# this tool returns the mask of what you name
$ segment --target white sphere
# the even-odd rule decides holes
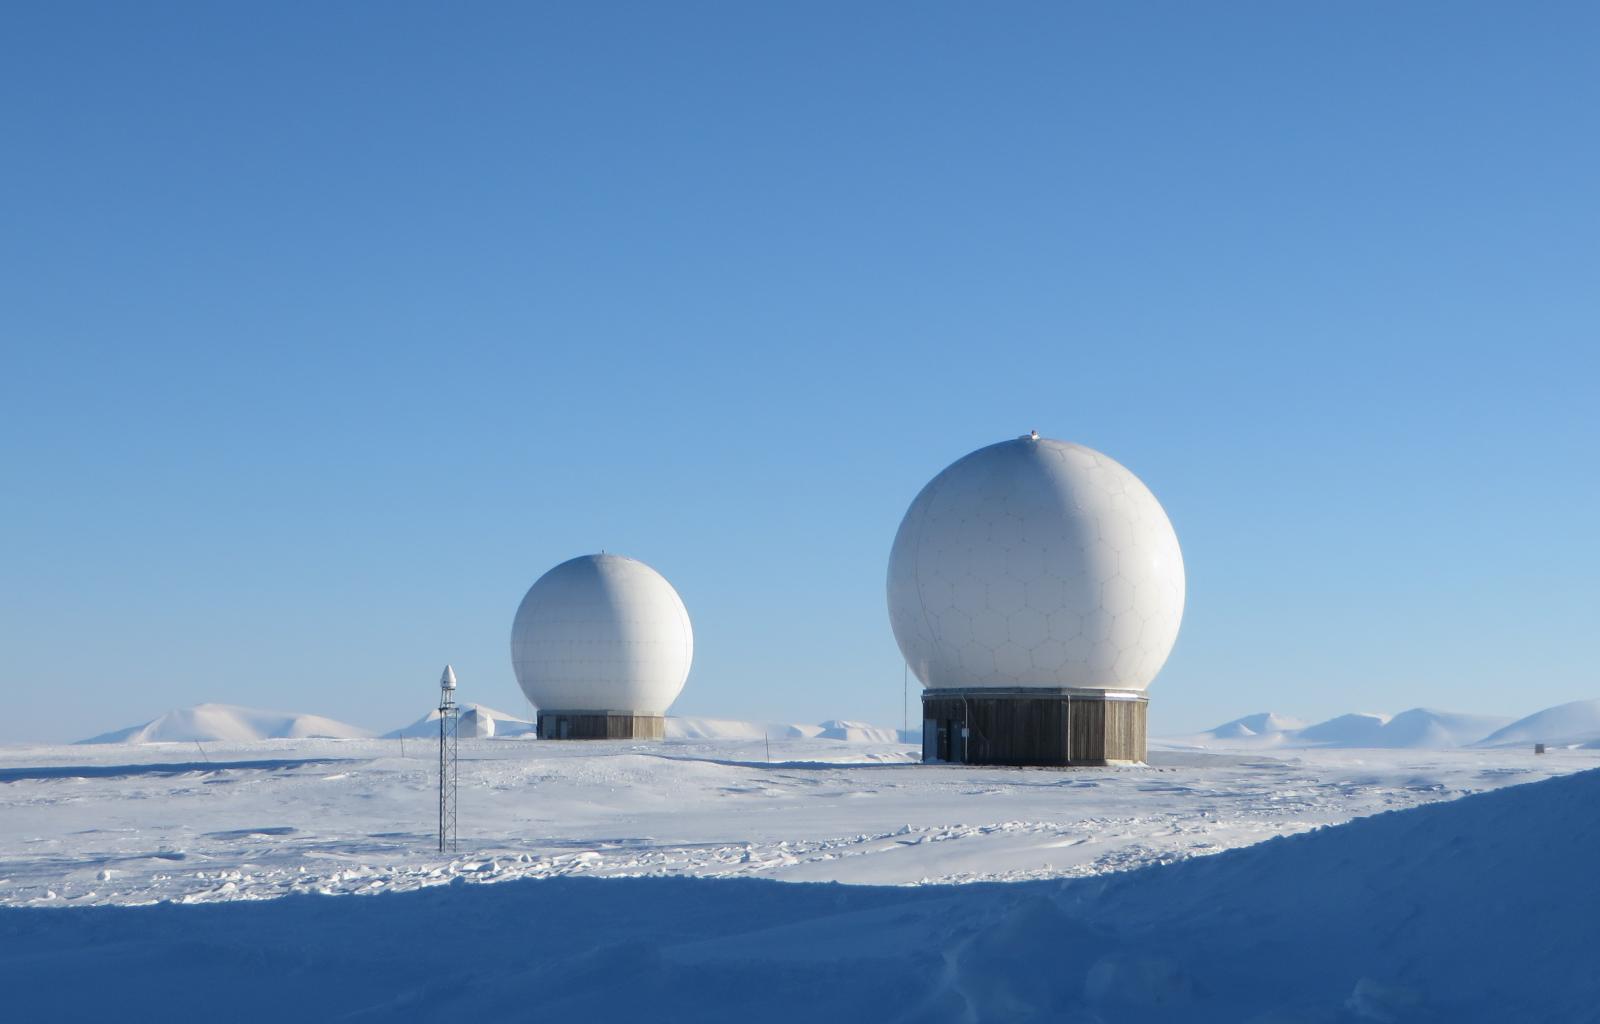
[[[666,579],[644,562],[616,555],[602,554],[577,557],[552,568],[534,583],[520,604],[513,623],[511,642],[513,668],[527,698],[540,709],[662,715],[682,690],[690,668],[693,651],[692,627],[683,601]]]
[[[906,662],[926,688],[1062,687],[1143,691],[1161,669],[1176,640],[1185,600],[1185,573],[1177,537],[1160,503],[1138,478],[1110,457],[1084,447],[1032,436],[984,447],[960,459],[935,477],[913,501],[899,528],[890,557],[887,586],[891,625]]]

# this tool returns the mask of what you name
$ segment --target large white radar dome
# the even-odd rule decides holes
[[[608,554],[576,557],[551,569],[534,583],[520,604],[514,620],[511,641],[513,668],[526,697],[538,708],[661,716],[682,690],[692,662],[693,634],[687,610],[674,588],[655,570],[639,560]]]
[[[1085,447],[1033,435],[983,448],[958,460],[933,479],[913,501],[900,526],[890,557],[887,586],[892,629],[909,666],[926,688],[1062,687],[1143,691],[1160,671],[1176,640],[1185,600],[1185,573],[1177,537],[1159,501],[1135,475],[1110,457]]]

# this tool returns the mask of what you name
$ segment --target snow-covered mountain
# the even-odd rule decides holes
[[[96,736],[79,742],[86,744],[117,743],[131,744],[157,742],[250,742],[271,739],[335,738],[364,738],[373,735],[365,729],[317,715],[288,713],[213,703],[205,703],[188,708],[172,710],[149,722]]]
[[[899,743],[897,730],[852,721],[832,720],[818,724],[794,723],[769,723],[705,718],[669,717],[665,721],[665,734],[668,739],[704,740],[738,740],[747,741],[820,738],[863,743]],[[530,734],[534,728],[532,722],[480,705],[466,705],[461,718],[461,736],[512,736]],[[436,710],[408,726],[384,734],[384,738],[424,738],[438,735],[438,714]],[[473,728],[475,713],[493,721],[492,732]]]
[[[800,739],[818,736],[822,731],[822,726],[785,723],[768,723],[702,718],[668,717],[665,723],[665,732],[668,739],[722,740]]]
[[[207,702],[190,708],[170,711],[149,722],[81,740],[83,744],[173,742],[251,742],[269,739],[370,738],[372,731],[317,715],[278,712]],[[667,738],[696,740],[827,739],[858,743],[900,743],[897,730],[854,721],[832,720],[818,724],[792,723],[765,723],[716,719],[667,717]],[[531,721],[481,704],[464,704],[461,709],[460,734],[463,738],[524,736],[535,731]],[[409,725],[381,734],[383,739],[436,737],[439,712],[435,709]]]
[[[1479,715],[1415,707],[1394,716],[1368,713],[1346,714],[1300,731],[1294,738],[1294,744],[1300,746],[1360,747],[1430,749],[1445,749],[1465,746],[1476,742],[1510,722],[1509,716]]]
[[[1506,725],[1474,744],[1483,747],[1501,747],[1543,743],[1553,746],[1581,746],[1600,747],[1600,700],[1579,700],[1546,709]]]
[[[899,731],[892,728],[879,727],[860,722],[837,720],[831,720],[820,724],[819,738],[840,740],[848,742],[883,743],[893,743],[900,742]]]
[[[1197,734],[1164,738],[1167,745],[1208,747],[1293,747],[1449,749],[1463,746],[1504,747],[1544,743],[1553,747],[1600,746],[1600,700],[1581,700],[1549,708],[1521,719],[1416,708],[1392,716],[1376,713],[1350,713],[1308,726],[1292,717],[1267,711],[1245,716]],[[85,739],[81,743],[128,743],[212,741],[240,742],[301,738],[367,738],[373,733],[357,726],[316,715],[272,711],[215,703],[170,711],[149,722]],[[863,743],[917,742],[915,735],[903,741],[897,730],[854,721],[832,720],[818,724],[753,722],[702,718],[669,717],[666,722],[667,738],[700,740],[827,739]],[[533,732],[531,721],[483,705],[464,705],[461,736],[519,736]],[[384,734],[384,738],[423,738],[437,734],[437,710],[415,722]]]
[[[1294,734],[1305,727],[1305,723],[1298,719],[1269,712],[1264,712],[1246,716],[1220,725],[1203,734],[1217,740],[1230,740],[1253,741],[1266,745],[1282,741],[1285,736]]]
[[[1191,747],[1211,747],[1253,749],[1268,747],[1303,747],[1322,746],[1353,747],[1370,746],[1388,719],[1385,715],[1359,713],[1343,715],[1308,727],[1301,719],[1272,712],[1260,712],[1229,721],[1200,733],[1155,738],[1155,743]]]
[[[675,739],[716,740],[806,739],[815,738],[862,743],[901,743],[898,730],[855,721],[831,720],[818,724],[792,723],[764,723],[713,719],[668,717],[666,721],[666,736]]]
[[[1360,747],[1375,746],[1380,733],[1389,720],[1389,715],[1374,713],[1348,713],[1308,727],[1295,735],[1296,742],[1305,745],[1322,745],[1344,747]]]
[[[459,735],[463,738],[498,736],[502,737],[524,735],[532,732],[535,726],[527,720],[480,704],[466,704],[461,707],[459,722]],[[437,737],[439,729],[439,711],[435,709],[411,724],[382,734],[384,739]]]
[[[1416,707],[1392,717],[1377,713],[1350,713],[1308,726],[1294,718],[1268,712],[1246,716],[1197,734],[1170,738],[1167,742],[1181,745],[1256,748],[1274,746],[1290,747],[1447,749],[1471,745],[1506,725],[1508,717],[1458,713]],[[1600,702],[1594,702],[1597,724],[1592,736],[1600,740]],[[1583,733],[1576,720],[1573,726],[1577,733]]]
[[[1377,741],[1369,745],[1398,748],[1429,748],[1436,749],[1466,746],[1474,743],[1507,724],[1511,716],[1497,716],[1456,713],[1423,708],[1417,708],[1396,715],[1379,730]]]

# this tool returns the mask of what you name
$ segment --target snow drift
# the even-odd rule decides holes
[[[149,722],[82,740],[82,744],[174,742],[250,742],[273,739],[340,738],[365,738],[373,735],[365,729],[321,716],[270,711],[217,703],[204,703],[193,707],[170,711]]]

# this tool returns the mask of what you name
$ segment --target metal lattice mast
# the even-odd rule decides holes
[[[439,730],[439,852],[454,851],[457,845],[457,763],[458,725],[457,706],[454,699],[457,683],[453,668],[447,665],[440,679]]]

